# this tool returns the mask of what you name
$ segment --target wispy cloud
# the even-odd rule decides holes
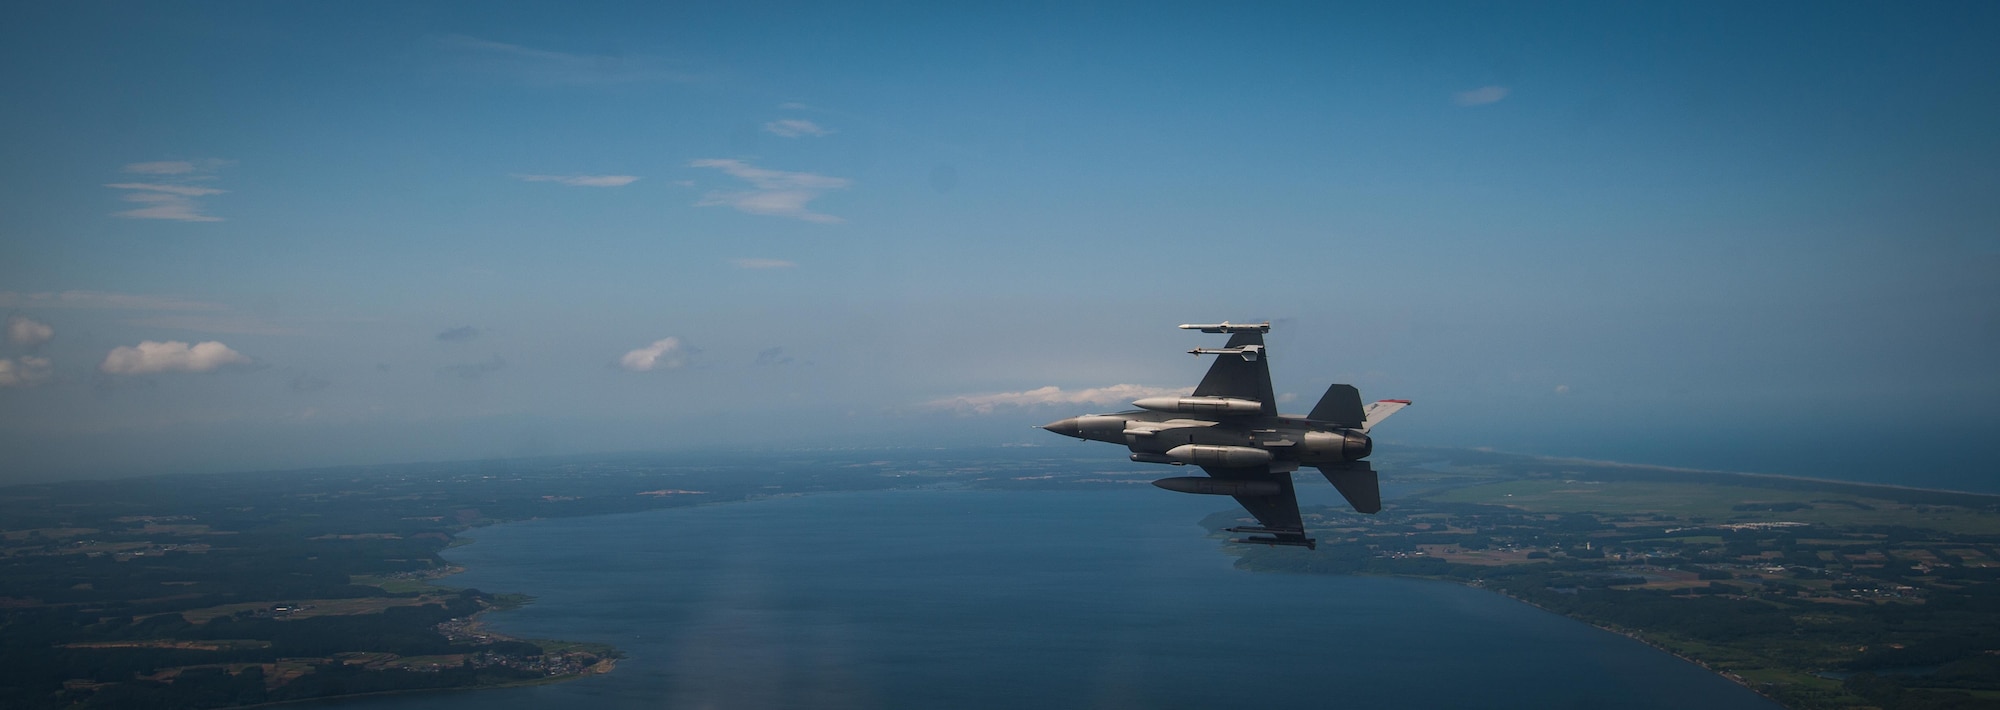
[[[10,344],[33,351],[53,338],[54,328],[48,324],[16,313],[7,319],[6,338]]]
[[[1126,384],[1072,391],[1066,391],[1053,385],[1025,391],[957,396],[935,400],[925,403],[926,408],[949,410],[965,413],[989,414],[1000,408],[1030,408],[1057,405],[1118,406],[1143,397],[1183,395],[1191,392],[1193,388],[1173,388]]]
[[[195,197],[222,194],[226,193],[226,190],[205,187],[154,183],[112,183],[105,186],[117,189],[141,191],[146,192],[158,192],[181,197]]]
[[[122,172],[137,174],[166,175],[176,175],[194,172],[197,168],[195,164],[189,161],[160,161],[128,164],[122,168]]]
[[[30,356],[16,359],[0,359],[0,387],[31,387],[46,381],[53,374],[50,359]]]
[[[1453,98],[1457,105],[1466,107],[1486,105],[1496,103],[1506,98],[1510,92],[1508,87],[1493,85],[1456,93]]]
[[[746,213],[785,217],[820,223],[836,223],[844,221],[838,217],[809,210],[807,204],[830,190],[846,188],[852,183],[848,179],[801,172],[790,172],[759,168],[739,160],[729,159],[702,159],[690,162],[690,167],[713,168],[750,183],[755,189],[746,191],[711,191],[704,195],[696,206],[727,206]]]
[[[444,374],[448,374],[469,380],[478,380],[489,374],[500,371],[506,367],[506,361],[496,354],[488,360],[481,362],[458,364],[441,367],[439,371]]]
[[[160,311],[217,311],[228,310],[224,305],[169,296],[76,290],[59,292],[38,292],[32,293],[0,292],[0,307],[13,308],[65,308]]]
[[[659,58],[628,54],[605,55],[579,54],[548,50],[460,35],[450,35],[439,40],[446,49],[456,54],[462,66],[470,70],[506,76],[535,85],[612,85],[640,83],[697,81],[699,77],[673,68]]]
[[[481,334],[480,330],[469,325],[447,329],[436,334],[436,339],[448,342],[465,342],[475,339]]]
[[[229,162],[212,159],[198,162],[169,161],[134,163],[123,166],[120,171],[130,174],[157,176],[156,181],[109,183],[105,187],[126,191],[120,199],[146,206],[114,213],[114,216],[137,219],[157,219],[194,222],[215,222],[223,219],[204,213],[195,198],[224,194],[229,191],[197,184],[215,179],[213,173]]]
[[[817,137],[829,135],[835,132],[820,126],[812,121],[800,119],[783,119],[765,123],[763,129],[767,132],[789,138],[795,138],[808,136]]]
[[[531,182],[554,182],[566,185],[585,187],[620,187],[630,184],[642,178],[638,176],[624,175],[552,175],[512,174],[515,179]]]
[[[648,346],[630,351],[620,359],[619,366],[627,371],[636,372],[646,372],[658,369],[671,369],[680,367],[685,363],[684,352],[677,338],[669,337],[654,341]]]
[[[766,367],[780,366],[792,364],[794,360],[783,347],[772,347],[760,351],[752,362],[753,366]]]
[[[251,359],[217,341],[207,341],[192,345],[179,341],[144,341],[136,346],[123,346],[113,349],[99,367],[100,371],[115,375],[138,375],[171,372],[201,373],[214,371],[228,365],[250,364]]]
[[[777,259],[755,258],[736,258],[729,261],[738,268],[751,269],[773,269],[792,268],[798,266],[795,262]]]

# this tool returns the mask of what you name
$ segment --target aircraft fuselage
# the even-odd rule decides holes
[[[1325,426],[1300,416],[1193,417],[1177,413],[1138,410],[1115,413],[1087,415],[1055,421],[1041,428],[1066,436],[1127,446],[1134,462],[1206,465],[1217,461],[1209,457],[1235,454],[1246,464],[1260,456],[1248,452],[1216,451],[1215,446],[1230,449],[1254,449],[1268,455],[1263,461],[1292,467],[1334,464],[1365,459],[1372,451],[1372,439],[1357,429]]]

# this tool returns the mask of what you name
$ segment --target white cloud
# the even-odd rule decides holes
[[[1501,86],[1493,85],[1454,94],[1454,102],[1460,106],[1476,106],[1492,104],[1504,99],[1510,94],[1510,88]]]
[[[54,332],[52,326],[19,314],[9,317],[7,324],[7,339],[10,344],[25,348],[36,348],[52,339]]]
[[[144,341],[136,346],[123,346],[113,349],[98,368],[104,373],[118,375],[136,375],[169,372],[211,372],[226,365],[251,363],[251,359],[216,341],[207,341],[190,346],[187,342],[173,341]]]
[[[215,222],[223,219],[203,213],[195,198],[224,194],[227,190],[194,184],[214,179],[213,172],[229,162],[211,159],[198,163],[186,161],[169,161],[127,164],[121,172],[160,176],[165,182],[130,182],[105,184],[110,188],[126,191],[120,199],[146,206],[114,213],[114,216],[137,219],[157,219],[194,222]]]
[[[637,55],[586,55],[547,50],[459,35],[443,37],[441,44],[458,55],[466,69],[508,76],[536,85],[606,85],[657,82],[685,82],[699,80],[697,76],[674,70],[657,58]]]
[[[138,174],[173,175],[189,173],[197,169],[193,163],[188,161],[159,161],[127,164],[121,168],[122,172]]]
[[[60,292],[38,292],[32,293],[0,292],[0,307],[67,308],[124,310],[182,311],[219,311],[228,309],[224,305],[166,296],[75,290]]]
[[[1559,384],[1554,387],[1554,392],[1559,395],[1570,393],[1570,387],[1565,384]]]
[[[633,372],[645,372],[657,369],[673,369],[684,365],[684,354],[677,338],[669,337],[655,341],[648,346],[630,351],[621,358],[620,365],[623,369]]]
[[[800,119],[783,119],[766,123],[763,127],[766,132],[789,138],[796,138],[804,136],[820,137],[832,134],[834,131],[822,127],[811,121]]]
[[[790,172],[758,168],[742,161],[730,159],[702,159],[690,162],[691,167],[714,168],[750,183],[756,190],[734,192],[712,191],[703,196],[696,206],[728,206],[747,213],[786,217],[821,223],[835,223],[843,221],[838,217],[808,210],[807,203],[830,190],[846,188],[852,183],[848,179],[801,172]]]
[[[37,385],[47,380],[52,372],[51,363],[47,358],[29,357],[22,357],[17,360],[11,359],[0,359],[0,387],[25,387]]]
[[[157,192],[184,197],[192,197],[225,194],[227,190],[197,186],[150,183],[116,183],[104,185],[111,188],[147,192]]]
[[[193,222],[214,222],[223,221],[221,218],[201,213],[199,205],[189,198],[168,193],[150,192],[135,192],[124,195],[123,200],[151,205],[144,207],[112,213],[115,216],[136,219],[156,219]]]
[[[798,265],[794,262],[786,260],[758,258],[737,258],[729,260],[737,267],[747,269],[769,269],[792,268]]]
[[[527,182],[556,182],[565,185],[587,187],[620,187],[630,184],[642,178],[638,176],[624,175],[543,175],[515,174],[511,176]]]
[[[927,402],[924,406],[935,409],[946,409],[966,413],[987,414],[1004,407],[1027,408],[1057,405],[1118,406],[1145,397],[1187,395],[1193,388],[1179,388],[1157,387],[1132,384],[1119,384],[1106,387],[1067,391],[1055,386],[1048,386],[1026,391],[957,396]]]

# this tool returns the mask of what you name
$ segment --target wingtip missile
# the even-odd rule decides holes
[[[1262,323],[1248,324],[1236,324],[1225,321],[1217,324],[1180,324],[1178,328],[1188,330],[1198,330],[1205,333],[1226,333],[1253,332],[1268,333],[1271,325],[1268,321]]]

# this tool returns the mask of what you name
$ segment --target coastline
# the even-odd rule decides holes
[[[1962,495],[1983,498],[2000,498],[2000,494],[1778,474],[1722,470],[1470,449],[1455,450],[1515,457],[1539,463],[1585,465],[1623,470],[1646,471],[1669,474],[1689,474],[1834,487],[1932,494]],[[1793,707],[1760,685],[1734,672],[1721,669],[1648,636],[1642,631],[1608,624],[1559,612],[1518,595],[1463,580],[1417,574],[1361,573],[1353,576],[1375,576],[1447,582],[1491,592],[1542,611],[1636,641],[1746,689],[1781,707]],[[615,659],[606,659],[601,670],[542,679],[498,685],[444,690],[470,690],[556,683],[611,672],[616,666]],[[811,496],[829,493],[850,493],[854,491],[800,491],[694,503],[685,507],[746,503],[768,499]],[[468,526],[468,530],[491,525],[535,521],[543,518],[529,518]],[[964,490],[998,492],[1002,490],[969,485]],[[477,541],[472,538],[457,538],[453,546]],[[481,629],[488,628],[484,619],[474,622]],[[465,571],[465,567],[455,566],[450,575]],[[479,613],[475,616],[506,609],[497,607]],[[497,638],[514,639],[498,632],[490,632]],[[909,486],[903,490],[921,490],[927,486]],[[1065,488],[1051,488],[1049,492],[1065,492]],[[1252,572],[1284,570],[1245,569]],[[606,513],[600,515],[616,515],[633,513]]]
[[[544,647],[548,654],[547,645],[586,649],[599,659],[579,672],[468,686],[387,690],[277,701],[229,707],[240,708],[292,707],[339,703],[369,698],[426,694],[440,694],[557,684],[609,674],[615,669],[624,652],[612,645],[549,639],[521,638],[490,629],[486,617],[489,613],[515,610],[534,601],[533,596],[511,593],[495,594],[499,601],[469,616],[460,631],[489,641],[529,643]],[[468,571],[468,566],[453,564],[419,582],[428,590],[453,593],[463,591],[464,587],[447,587],[434,582]],[[476,538],[453,538],[470,545]],[[564,649],[554,653],[568,652]]]
[[[1745,688],[1765,698],[1782,707],[1789,707],[1780,699],[1754,685],[1738,674],[1717,669],[1706,662],[1679,652],[1643,635],[1636,631],[1621,628],[1558,612],[1518,596],[1479,585],[1454,580],[1419,577],[1405,577],[1450,582],[1496,594],[1550,614],[1579,622],[1604,631],[1634,640],[1693,665]]]
[[[68,546],[102,546],[110,552],[168,562],[184,560],[197,572],[217,563],[215,554],[159,554],[185,547],[206,553],[206,540],[237,530],[254,530],[266,520],[281,526],[296,526],[295,520],[314,520],[311,528],[283,528],[297,537],[263,536],[241,540],[273,540],[265,545],[302,544],[323,550],[350,550],[400,563],[406,572],[372,572],[368,566],[396,571],[396,566],[363,562],[347,583],[375,586],[397,600],[341,606],[348,596],[273,596],[257,602],[229,602],[220,606],[203,606],[187,618],[200,625],[221,612],[248,624],[270,624],[295,617],[291,608],[308,603],[296,618],[366,614],[380,606],[423,606],[429,602],[449,602],[450,614],[439,614],[410,629],[432,628],[449,636],[457,650],[397,650],[405,656],[328,656],[317,663],[346,661],[348,673],[366,669],[372,678],[385,671],[405,679],[392,682],[342,682],[343,672],[329,672],[305,692],[355,690],[359,692],[264,702],[255,706],[287,706],[439,690],[482,690],[561,683],[617,671],[622,650],[608,644],[574,644],[553,638],[520,638],[495,629],[511,619],[487,614],[535,602],[529,595],[479,591],[461,600],[432,600],[431,596],[452,596],[471,591],[465,583],[486,580],[479,588],[536,588],[536,574],[544,574],[540,565],[491,578],[481,573],[475,581],[459,576],[499,559],[477,554],[456,565],[449,550],[484,540],[529,540],[512,536],[485,537],[480,527],[567,518],[602,518],[681,508],[865,492],[915,492],[942,487],[967,492],[1096,492],[1126,488],[1134,469],[1106,479],[1106,473],[1063,456],[1005,457],[961,465],[948,455],[937,459],[837,465],[812,461],[804,474],[789,464],[681,472],[675,468],[651,468],[639,476],[578,476],[569,470],[533,472],[497,479],[511,487],[496,493],[465,486],[493,486],[487,466],[395,478],[403,488],[380,488],[352,475],[271,483],[269,487],[223,478],[161,480],[147,485],[185,487],[196,482],[218,486],[212,508],[160,507],[124,528],[86,521],[80,526],[37,526]],[[1801,677],[1821,668],[1893,668],[1869,659],[1861,663],[1851,646],[1819,646],[1813,654],[1759,654],[1750,646],[1736,646],[1674,619],[1654,624],[1635,614],[1657,604],[1697,611],[1727,606],[1719,595],[1729,593],[1740,607],[1746,593],[1754,603],[1763,594],[1751,574],[1738,573],[1733,592],[1717,592],[1703,579],[1701,592],[1694,591],[1694,574],[1675,571],[1721,561],[1678,548],[1678,542],[1664,542],[1666,558],[1647,576],[1684,576],[1689,584],[1649,584],[1648,591],[1674,587],[1677,601],[1660,594],[1618,595],[1619,608],[1603,608],[1611,596],[1601,596],[1594,609],[1577,606],[1575,599],[1547,594],[1542,585],[1572,595],[1581,578],[1612,575],[1640,563],[1638,551],[1656,555],[1661,542],[1620,542],[1607,525],[1651,527],[1649,534],[1624,534],[1623,538],[1659,538],[1683,529],[1682,538],[1700,538],[1717,547],[1716,538],[1745,539],[1749,530],[1779,530],[1729,524],[1753,520],[1819,520],[1826,528],[1799,538],[1823,538],[1860,524],[1911,524],[1915,526],[1946,526],[1961,536],[1994,528],[1999,496],[1933,488],[1667,466],[1471,450],[1429,450],[1414,447],[1391,458],[1404,472],[1404,491],[1396,507],[1380,516],[1352,516],[1326,507],[1312,525],[1339,540],[1303,556],[1264,556],[1221,545],[1211,550],[1235,556],[1245,572],[1299,572],[1353,576],[1398,576],[1415,580],[1443,580],[1493,591],[1538,609],[1636,640],[1777,703],[1788,697],[1793,708],[1821,708],[1833,696],[1843,696],[1831,706],[1852,700],[1839,681]],[[1606,524],[1595,540],[1623,562],[1597,561],[1567,550],[1582,550],[1590,531],[1558,523],[1555,516],[1593,516]],[[78,483],[73,497],[63,492],[40,492],[44,498],[21,498],[17,500],[48,500],[47,507],[68,500],[92,500],[93,487]],[[288,673],[279,685],[298,678],[298,654],[285,654],[275,669],[266,657],[263,674]],[[1489,522],[1515,516],[1505,510],[1546,516],[1550,522],[1513,523],[1494,533]],[[1522,553],[1547,549],[1555,566],[1523,566]],[[1873,612],[1806,603],[1806,607],[1863,619]],[[1827,508],[1824,497],[1863,501],[1880,507]],[[599,658],[567,663],[556,659],[561,653],[587,649]],[[1970,559],[1967,566],[1993,566],[1985,560],[2000,562],[2000,547]],[[531,624],[550,637],[568,634],[567,624]],[[1663,490],[1683,500],[1633,502],[1635,498]],[[407,563],[432,549],[430,566],[413,571]],[[527,618],[568,618],[569,611],[545,610]],[[662,499],[649,493],[666,487],[689,495]],[[1781,502],[1778,508],[1732,508],[1732,504]],[[1845,561],[1826,557],[1835,572],[1851,572]],[[1361,570],[1345,563],[1360,558],[1379,558]],[[428,679],[417,673],[440,668],[449,674]],[[1809,594],[1800,594],[1775,606],[1796,606]],[[67,522],[77,514],[64,507],[55,522]],[[1460,524],[1417,525],[1427,516],[1429,521],[1460,520]],[[1818,503],[1818,510],[1797,511],[1798,502]],[[1463,538],[1468,550],[1441,550]],[[1664,515],[1631,517],[1643,510],[1664,510]],[[538,650],[515,645],[530,644],[548,651],[548,663]],[[427,687],[384,691],[395,684]],[[96,686],[79,686],[71,692],[96,692]],[[1612,544],[1627,544],[1643,550],[1611,549]],[[412,489],[430,493],[427,499],[405,493]],[[598,628],[598,638],[623,638]],[[79,554],[45,560],[83,560]],[[452,689],[425,685],[460,683]],[[1489,573],[1490,586],[1475,579]],[[1904,516],[1908,510],[1922,511],[1922,516]],[[1509,486],[1481,488],[1498,481]],[[1718,594],[1697,601],[1695,594]],[[1466,504],[1486,504],[1486,508],[1466,508]],[[1776,522],[1776,526],[1796,526],[1796,522]],[[139,542],[123,542],[120,533]],[[276,555],[273,560],[297,560]]]

